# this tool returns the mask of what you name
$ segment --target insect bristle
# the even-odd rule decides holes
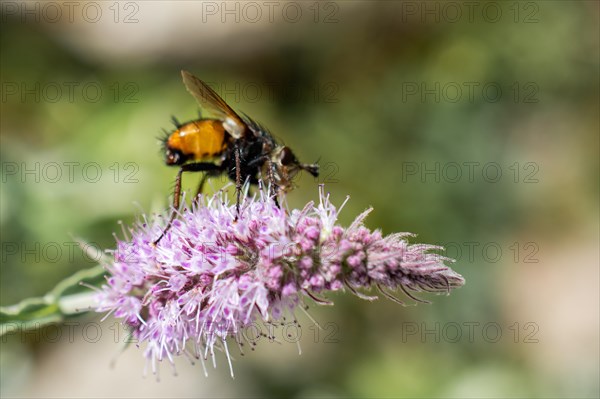
[[[181,124],[175,116],[171,116],[171,120],[173,124],[174,124],[177,129],[178,129],[182,126]]]
[[[159,141],[160,145],[160,149],[159,152],[162,153],[167,147],[168,140],[171,134],[172,133],[168,131],[163,128],[162,130],[162,134],[158,136],[154,137]]]

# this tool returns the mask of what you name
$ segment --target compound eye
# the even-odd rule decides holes
[[[180,153],[176,151],[167,151],[166,156],[166,163],[169,165],[175,165],[179,163],[181,158]]]
[[[283,147],[281,151],[280,157],[280,161],[282,165],[287,166],[298,163],[295,156],[289,147]]]

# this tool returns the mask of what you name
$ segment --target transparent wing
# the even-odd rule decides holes
[[[243,136],[246,130],[246,125],[242,119],[217,93],[201,80],[185,70],[181,70],[183,81],[187,89],[202,107],[210,111],[223,120],[224,128],[235,138],[239,138]]]

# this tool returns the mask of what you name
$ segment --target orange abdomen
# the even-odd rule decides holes
[[[167,143],[168,148],[180,150],[184,154],[192,156],[196,160],[205,159],[219,155],[226,149],[225,131],[221,121],[213,119],[204,119],[190,122],[183,125],[169,136]]]

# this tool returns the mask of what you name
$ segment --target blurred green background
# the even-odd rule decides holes
[[[200,2],[186,1],[70,2],[5,2],[0,3],[1,143],[2,180],[0,198],[2,255],[0,303],[6,306],[27,297],[43,295],[64,277],[96,264],[73,246],[73,235],[104,249],[114,247],[113,231],[120,235],[119,220],[130,224],[138,215],[166,208],[176,170],[164,166],[157,139],[172,114],[181,120],[195,119],[198,107],[181,83],[179,70],[187,69],[214,86],[227,102],[265,124],[305,162],[320,161],[323,174],[318,180],[302,175],[287,200],[292,208],[317,198],[317,184],[323,182],[337,204],[352,196],[340,217],[345,225],[368,206],[375,207],[366,225],[386,232],[409,231],[419,234],[415,241],[445,245],[468,283],[448,297],[432,297],[434,304],[403,308],[385,299],[370,304],[347,293],[334,295],[334,308],[311,306],[310,315],[327,327],[318,334],[308,317],[300,318],[302,356],[279,330],[281,343],[260,343],[257,350],[234,362],[235,380],[229,378],[224,356],[206,380],[200,367],[179,362],[177,378],[164,363],[160,383],[142,378],[143,350],[133,347],[118,356],[117,329],[112,318],[104,322],[97,343],[86,324],[100,321],[93,314],[65,326],[1,338],[1,396],[72,397],[278,397],[599,397],[599,263],[598,252],[599,10],[597,1],[459,2]],[[185,187],[192,188],[198,177],[187,176]],[[213,190],[224,182],[213,180]]]

